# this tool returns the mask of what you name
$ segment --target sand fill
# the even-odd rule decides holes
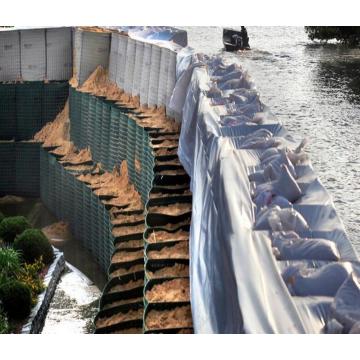
[[[62,158],[60,162],[63,163],[69,163],[75,165],[80,165],[85,163],[92,162],[92,157],[90,149],[91,148],[81,149],[80,151],[76,150],[67,154],[63,157]]]
[[[189,329],[189,328],[187,329],[182,329],[177,332],[177,334],[193,334],[193,332],[194,334],[193,329]]]
[[[113,256],[112,257],[112,263],[126,262],[135,260],[140,259],[142,259],[144,256],[144,251],[142,248],[141,250],[135,251],[121,251],[115,252]]]
[[[178,279],[168,280],[163,282],[159,284],[154,285],[151,290],[147,291],[145,295],[147,300],[150,302],[186,302],[190,301],[190,297],[189,278],[180,278]]]
[[[111,304],[106,304],[103,308],[103,310],[109,309],[122,305],[127,304],[138,303],[143,301],[143,299],[142,297],[138,297],[136,298],[126,299],[112,302]]]
[[[144,242],[141,238],[141,240],[133,240],[120,242],[115,245],[115,248],[120,250],[121,249],[128,249],[143,248],[144,246]]]
[[[111,220],[111,222],[113,225],[117,225],[131,223],[129,224],[141,221],[144,221],[144,214],[142,213],[140,214],[128,215],[124,215],[118,214],[115,218]]]
[[[172,204],[165,206],[154,206],[149,208],[148,213],[155,214],[160,214],[173,216],[177,216],[185,214],[191,212],[192,208],[192,204],[190,203],[174,203],[176,204]]]
[[[93,167],[93,165],[68,165],[64,167],[64,168],[69,171],[91,171],[91,170]]]
[[[127,274],[133,273],[144,270],[144,264],[136,264],[138,265],[134,265],[127,269],[125,268],[120,268],[111,272],[110,277],[111,278],[117,277],[120,276]]]
[[[160,148],[155,150],[155,155],[158,156],[176,155],[177,155],[177,151],[178,151],[177,147],[175,148]]]
[[[71,233],[69,225],[69,224],[66,223],[61,221],[60,222],[54,223],[45,227],[41,229],[44,234],[45,234],[47,238],[51,239],[53,238],[68,239],[71,237]]]
[[[69,116],[69,102],[67,101],[63,109],[56,117],[52,122],[48,122],[45,126],[34,135],[34,140],[39,142],[43,142],[45,147],[56,146],[62,146],[65,142],[69,142],[70,138],[69,127],[70,123]]]
[[[188,241],[182,241],[173,246],[169,247],[168,246],[164,247],[160,250],[152,250],[147,253],[149,259],[189,259],[189,245]]]
[[[151,145],[153,149],[166,148],[173,148],[178,146],[178,141],[170,140],[165,140],[159,143]]]
[[[145,230],[145,223],[142,223],[142,224],[134,226],[124,226],[114,227],[112,230],[112,235],[115,237],[120,237],[128,235],[135,234],[143,233]]]
[[[147,315],[145,321],[147,329],[162,329],[181,328],[192,327],[192,317],[190,305],[180,306],[170,310],[151,310]]]
[[[140,287],[144,285],[144,278],[137,280],[132,280],[125,284],[119,284],[112,287],[108,292],[109,294],[126,291]]]
[[[132,328],[120,330],[111,332],[111,334],[143,334],[143,330],[141,326],[140,328]]]
[[[150,199],[163,198],[169,198],[177,196],[187,196],[192,195],[191,191],[189,190],[185,190],[174,193],[168,193],[156,192],[150,193]]]
[[[148,243],[159,243],[169,241],[180,241],[189,240],[189,233],[186,231],[182,230],[178,230],[178,231],[171,233],[172,232],[162,231],[153,231],[147,239]]]
[[[153,272],[147,270],[147,274],[150,279],[160,278],[165,277],[188,277],[189,275],[189,266],[185,264],[182,264],[178,263],[171,266],[167,266]]]
[[[156,173],[156,175],[185,175],[187,174],[184,169],[178,169],[176,170],[162,170]]]
[[[96,322],[96,327],[99,328],[105,327],[113,325],[127,321],[136,320],[141,320],[143,316],[143,309],[141,308],[137,310],[129,310],[128,312],[124,313],[119,313],[109,317],[99,318]]]
[[[191,219],[190,215],[189,218],[188,218],[185,220],[184,221],[173,224],[174,223],[170,223],[163,225],[159,226],[160,229],[166,230],[171,232],[179,229],[184,226],[190,225]]]

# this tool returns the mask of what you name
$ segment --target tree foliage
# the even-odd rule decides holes
[[[315,39],[326,42],[330,40],[335,39],[345,44],[352,46],[358,46],[360,43],[360,27],[352,26],[305,26],[305,30],[311,40],[315,40]]]

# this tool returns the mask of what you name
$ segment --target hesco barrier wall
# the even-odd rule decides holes
[[[150,137],[148,131],[144,128],[137,125],[135,120],[130,117],[137,114],[132,109],[121,107],[114,102],[86,93],[80,92],[73,88],[70,88],[69,104],[70,108],[70,138],[78,148],[83,148],[90,147],[94,161],[102,164],[105,169],[111,172],[115,164],[119,164],[123,160],[127,161],[130,179],[135,186],[137,190],[141,195],[144,205],[148,198],[154,176],[154,168],[155,164],[153,150],[149,147],[150,141]],[[155,134],[157,129],[152,129]]]
[[[0,84],[0,140],[9,140],[14,139],[18,141],[31,139],[47,122],[52,121],[55,117],[62,109],[68,97],[68,82],[52,82],[46,83],[39,81],[11,84]]]
[[[28,81],[59,80],[66,80],[70,79],[72,72],[72,28],[43,28],[41,29],[24,29],[0,31],[0,57],[1,61],[0,68],[0,81],[15,81],[21,79]]]
[[[78,180],[74,175],[77,174],[64,169],[64,166],[59,163],[54,155],[41,148],[40,153],[40,191],[41,199],[50,210],[54,213],[56,217],[69,223],[72,232],[93,255],[106,273],[110,264],[110,259],[114,249],[114,238],[111,233],[111,226],[109,214],[105,206],[86,184]]]
[[[39,150],[40,146],[38,143],[26,142],[0,141],[0,196],[8,195],[8,194],[20,196],[37,197],[40,195],[40,157]]]

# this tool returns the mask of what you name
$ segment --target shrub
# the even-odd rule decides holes
[[[1,307],[0,308],[0,334],[8,334],[10,332],[10,328],[7,317],[5,313]]]
[[[25,230],[31,228],[30,224],[26,218],[22,216],[17,216],[13,217],[8,217],[3,219],[0,224],[0,238],[1,238],[7,243],[11,244],[13,243],[16,236],[20,234]]]
[[[0,211],[0,224],[5,217],[4,214]]]
[[[35,229],[27,229],[20,235],[15,239],[14,244],[14,249],[20,251],[23,261],[31,264],[42,257],[43,262],[47,265],[51,263],[53,259],[53,249],[47,238],[41,230]]]
[[[6,248],[0,248],[0,285],[11,279],[16,277],[20,272],[21,265],[19,253],[13,249],[4,247]]]
[[[0,298],[4,310],[11,319],[20,320],[24,319],[30,314],[31,308],[31,293],[29,288],[24,284],[16,280],[13,280],[8,282],[0,287]]]
[[[41,279],[40,274],[41,270],[45,267],[41,257],[38,261],[37,259],[33,264],[24,264],[18,276],[18,280],[28,286],[31,292],[32,306],[35,306],[37,302],[37,295],[41,293],[45,289],[42,278]]]

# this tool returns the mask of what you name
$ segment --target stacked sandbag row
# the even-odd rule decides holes
[[[72,28],[44,28],[42,29],[34,29],[14,30],[0,31],[0,81],[15,81],[19,80],[32,81],[55,80],[67,80],[71,78],[72,74]]]
[[[41,129],[45,123],[52,121],[64,106],[68,96],[68,86],[67,82],[52,82],[46,83],[39,81],[28,82],[9,84],[0,84],[0,140],[7,140],[14,139],[18,141],[31,139],[35,133]]]
[[[12,195],[32,197],[38,197],[40,193],[40,172],[39,174],[40,163],[39,144],[31,142],[0,141],[0,196],[11,194]]]
[[[96,28],[85,27],[83,28],[75,28],[73,38],[73,49],[74,53],[73,60],[74,67],[73,68],[73,75],[80,86],[83,83],[95,69],[99,65],[103,66],[103,68],[108,68],[109,63],[110,43],[111,35],[109,31],[102,28]]]
[[[45,205],[54,213],[56,217],[69,223],[71,230],[75,237],[79,239],[86,248],[90,250],[94,257],[105,271],[107,270],[114,247],[113,242],[114,240],[111,231],[110,215],[105,204],[101,200],[85,183],[77,179],[77,176],[84,174],[91,174],[95,171],[95,164],[91,161],[87,161],[80,163],[65,162],[61,163],[61,160],[64,155],[57,151],[57,147],[41,148],[40,153],[40,180],[41,184],[40,191],[41,198]]]
[[[122,33],[115,32],[111,34],[111,44],[109,64],[109,77],[111,81],[117,84],[119,88],[132,95],[140,97],[140,103],[149,106],[167,106],[176,81],[176,52],[177,46],[172,49],[158,43],[151,43],[133,39]]]
[[[143,203],[146,202],[153,178],[153,155],[149,145],[149,134],[145,127],[138,125],[135,118],[141,115],[133,108],[123,105],[118,102],[108,100],[104,98],[70,88],[70,95],[69,99],[71,124],[70,131],[70,136],[72,140],[78,148],[90,147],[93,159],[97,162],[101,163],[104,169],[111,171],[115,165],[124,160],[127,161],[130,180],[142,196]]]
[[[152,138],[152,143],[155,153],[154,181],[146,207],[146,229],[144,234],[145,246],[145,277],[144,300],[145,307],[144,320],[144,333],[192,333],[192,318],[190,305],[189,282],[189,232],[191,217],[191,206],[192,198],[189,188],[189,178],[181,165],[177,156],[178,134],[168,134],[160,138]]]

